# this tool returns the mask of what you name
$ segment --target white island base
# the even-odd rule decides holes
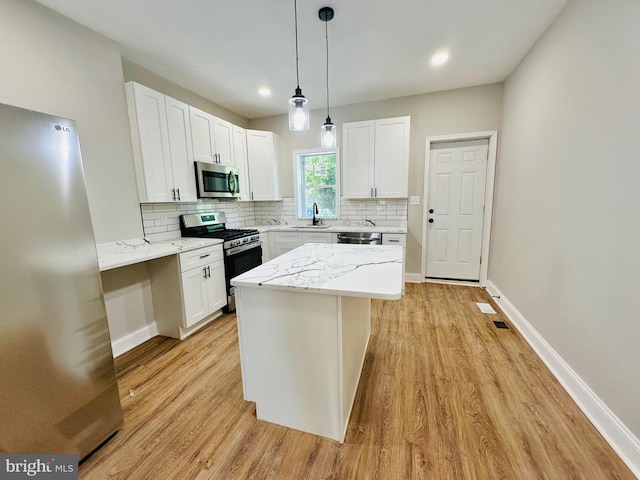
[[[370,299],[262,289],[237,287],[238,311],[238,324],[242,362],[242,375],[245,400],[256,402],[256,418],[343,442],[370,335]]]
[[[402,297],[402,247],[329,244],[306,244],[231,280],[236,290],[238,327],[244,398],[256,403],[256,414],[259,419],[343,442],[364,361],[370,334],[371,297],[392,300]]]

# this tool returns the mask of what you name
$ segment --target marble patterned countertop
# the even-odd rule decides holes
[[[388,226],[377,226],[369,225],[365,226],[361,225],[324,225],[320,226],[304,225],[256,225],[256,226],[249,227],[257,229],[262,232],[273,231],[302,231],[325,232],[369,232],[392,233],[401,233],[406,234],[407,230],[406,226],[396,226],[392,227]]]
[[[167,240],[159,242],[151,242],[147,239],[143,237],[126,240],[97,244],[98,259],[100,271],[105,271],[142,262],[199,248],[223,243],[221,239],[192,238],[179,237],[173,240]]]
[[[320,294],[363,297],[393,300],[402,297],[402,264],[403,250],[402,246],[379,245],[320,244],[311,244],[303,245],[272,260],[232,279],[230,283],[234,286],[275,289],[290,289]]]

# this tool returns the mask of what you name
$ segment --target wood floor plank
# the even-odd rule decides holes
[[[182,342],[158,336],[115,360],[125,421],[124,428],[80,466],[80,479],[178,479],[182,480],[235,479],[545,479],[635,479],[483,289],[440,284],[406,284],[406,295],[399,301],[372,301],[372,334],[344,444],[255,419],[255,404],[243,400],[235,315],[224,316]],[[474,302],[491,303],[498,315],[482,314]],[[504,321],[510,329],[496,329],[492,320]]]

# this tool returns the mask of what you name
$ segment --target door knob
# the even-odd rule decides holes
[[[429,209],[429,213],[433,214],[434,213],[434,209]]]
[[[435,219],[432,218],[428,219],[428,221],[429,223],[433,223],[435,221],[433,220]]]

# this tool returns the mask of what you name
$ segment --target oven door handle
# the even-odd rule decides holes
[[[253,242],[241,245],[225,250],[225,256],[229,256],[246,251],[252,249],[262,246],[263,242],[261,241],[255,241],[257,242]]]

